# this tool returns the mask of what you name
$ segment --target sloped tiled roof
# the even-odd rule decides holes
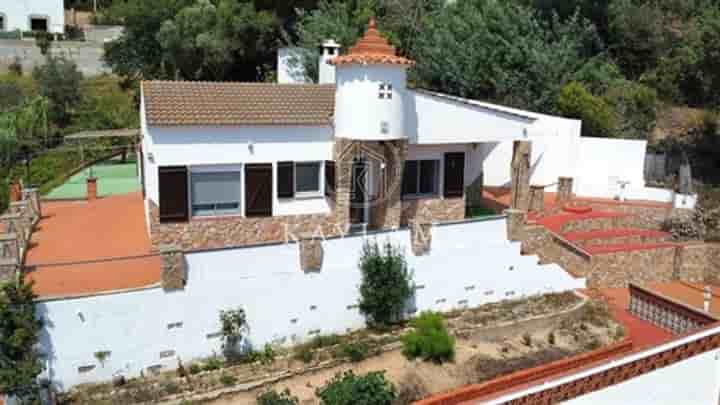
[[[239,83],[229,82],[149,81],[144,81],[142,85],[147,124],[152,126],[235,125],[328,125],[333,114],[335,101],[335,85],[299,84]]]
[[[364,35],[354,46],[350,48],[348,54],[331,59],[329,63],[334,65],[351,64],[391,64],[412,66],[415,62],[409,59],[396,55],[396,49],[386,41],[379,33],[376,28],[375,18],[371,17],[367,30]]]

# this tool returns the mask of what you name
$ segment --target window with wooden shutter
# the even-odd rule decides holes
[[[278,198],[294,198],[294,180],[295,176],[294,171],[294,164],[291,160],[287,162],[277,162],[278,184],[277,188]]]
[[[333,197],[335,193],[335,183],[336,179],[335,174],[335,161],[325,161],[325,196]]]
[[[444,174],[444,197],[461,197],[464,193],[464,157],[465,157],[463,152],[458,152],[454,153],[445,153]]]
[[[187,168],[183,166],[166,166],[158,168],[159,192],[159,216],[160,222],[180,222],[188,220],[188,179]]]
[[[271,164],[249,164],[245,166],[245,195],[246,207],[245,209],[247,217],[272,216],[272,191],[273,177]]]

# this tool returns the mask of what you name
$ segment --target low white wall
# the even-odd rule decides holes
[[[720,392],[720,349],[714,349],[679,362],[653,371],[598,391],[564,402],[573,405],[651,405],[682,405],[717,404]],[[632,354],[594,368],[533,386],[527,389],[486,401],[478,402],[478,404],[499,405],[530,394],[546,390],[581,379],[590,375],[601,373],[608,369],[633,362],[651,355],[668,351],[695,340],[720,333],[720,327],[716,327],[638,353]]]
[[[186,255],[190,278],[185,290],[171,293],[156,288],[126,293],[38,303],[38,314],[46,323],[41,340],[43,350],[48,354],[48,376],[64,390],[79,383],[106,380],[118,373],[133,377],[150,366],[176,367],[178,357],[185,361],[210,355],[221,348],[218,319],[219,311],[241,307],[246,311],[250,328],[249,343],[256,347],[272,342],[286,344],[311,337],[315,334],[341,333],[364,326],[364,319],[355,306],[359,298],[357,290],[361,277],[357,265],[363,241],[361,235],[325,241],[323,264],[321,272],[304,274],[300,269],[298,246],[294,244],[200,252]],[[584,279],[574,279],[556,265],[539,266],[535,256],[521,256],[519,244],[506,242],[505,219],[500,218],[482,221],[433,227],[432,253],[417,258],[409,252],[410,241],[408,230],[380,233],[371,237],[403,246],[417,286],[415,305],[418,310],[446,310],[545,292],[560,291],[585,287]],[[101,365],[93,355],[100,351],[111,351],[110,356]],[[81,373],[78,368],[95,365],[94,369]],[[168,328],[172,323],[182,323],[179,327]]]

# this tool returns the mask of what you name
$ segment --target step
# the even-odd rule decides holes
[[[615,212],[597,211],[591,211],[586,213],[571,213],[565,212],[545,217],[538,220],[536,222],[557,233],[578,232],[608,229],[621,225],[632,220],[631,216],[627,214]]]
[[[660,248],[678,247],[677,243],[624,243],[616,244],[596,245],[587,247],[586,251],[592,255],[609,254],[623,252],[662,249]]]
[[[602,230],[569,232],[562,235],[567,240],[574,242],[582,247],[588,247],[598,245],[637,244],[649,244],[669,242],[672,237],[669,233],[656,230],[631,228],[611,228],[613,229]]]

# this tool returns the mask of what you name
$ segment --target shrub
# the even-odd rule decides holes
[[[49,57],[44,65],[36,66],[33,71],[32,76],[37,84],[39,94],[45,97],[49,100],[49,117],[53,123],[61,127],[65,127],[70,121],[71,113],[80,103],[82,99],[81,88],[81,84],[83,77],[74,61],[60,57]]]
[[[192,375],[200,373],[203,369],[201,365],[197,363],[194,363],[189,366],[189,371]]]
[[[220,376],[219,381],[225,386],[231,386],[236,384],[237,382],[237,378],[233,375],[228,373],[224,373]]]
[[[316,395],[320,400],[322,405],[391,405],[397,396],[395,388],[385,377],[383,372],[373,372],[363,375],[355,375],[351,370],[342,374],[338,374],[324,386],[316,390]]]
[[[52,39],[52,34],[45,32],[38,32],[34,34],[35,38],[35,42],[39,49],[42,55],[47,55],[49,49],[51,45]]]
[[[398,405],[402,405],[411,404],[427,397],[431,394],[430,393],[425,384],[418,374],[412,370],[405,374],[402,378],[398,385],[398,393],[396,403]]]
[[[291,395],[290,391],[286,388],[285,390],[279,393],[273,390],[266,391],[260,394],[256,398],[258,405],[298,405],[299,401],[297,397]]]
[[[589,92],[579,82],[571,82],[561,89],[557,103],[559,112],[565,116],[582,120],[582,136],[608,137],[612,136],[612,131],[614,127],[614,122],[611,108],[608,105],[602,98],[594,96]]]
[[[648,87],[638,83],[627,81],[618,81],[605,95],[606,102],[613,107],[615,111],[614,121],[616,125],[616,129],[618,136],[624,138],[647,139],[655,126],[656,122],[657,114],[656,108],[658,103],[656,91]]]
[[[315,358],[315,351],[310,347],[306,345],[300,345],[295,348],[293,357],[297,360],[299,360],[305,363],[311,363]]]
[[[556,341],[556,339],[554,331],[550,331],[548,334],[547,338],[548,344],[553,345],[555,345]]]
[[[522,336],[522,342],[524,345],[529,347],[532,346],[532,336],[527,332],[525,332]]]
[[[381,248],[376,241],[367,241],[363,247],[359,265],[362,275],[362,280],[359,288],[361,297],[358,309],[367,317],[370,325],[386,326],[401,319],[408,300],[413,295],[412,274],[408,269],[404,255],[399,248],[392,245],[389,241]]]
[[[245,311],[242,309],[235,309],[233,310],[221,310],[220,313],[221,335],[223,343],[223,350],[226,356],[230,359],[234,359],[238,354],[238,345],[241,341],[243,334],[247,328]]]
[[[340,349],[340,353],[344,356],[349,358],[353,362],[358,362],[363,360],[368,357],[369,348],[367,344],[360,342],[354,342],[341,345]]]
[[[211,371],[220,369],[223,365],[222,361],[216,357],[210,357],[204,365],[203,370],[207,371]]]
[[[409,359],[414,359],[419,357],[426,361],[432,361],[437,363],[441,363],[445,361],[453,361],[455,353],[455,339],[449,335],[444,320],[440,314],[431,312],[424,312],[410,322],[413,329],[401,337],[403,347],[402,352],[405,357]]]
[[[22,63],[19,57],[17,55],[13,60],[8,66],[8,71],[12,74],[16,75],[17,76],[22,76],[23,74],[23,68]]]

